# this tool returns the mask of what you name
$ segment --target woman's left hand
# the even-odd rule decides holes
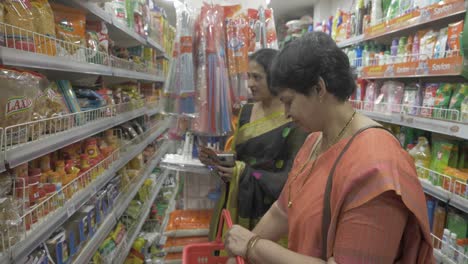
[[[247,245],[250,239],[256,235],[249,230],[235,224],[228,232],[225,239],[225,248],[230,255],[231,256],[237,256],[246,257]]]
[[[216,165],[217,171],[218,169],[218,174],[223,178],[229,180],[233,177],[234,171],[234,167],[226,167],[218,165],[217,167]]]

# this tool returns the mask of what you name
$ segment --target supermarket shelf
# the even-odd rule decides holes
[[[120,159],[112,164],[108,169],[85,189],[74,195],[62,208],[58,209],[54,213],[50,215],[48,219],[34,228],[34,232],[31,232],[28,237],[12,247],[11,252],[11,256],[15,263],[21,263],[39,244],[44,242],[56,228],[60,226],[84,204],[99,190],[103,188],[115,175],[117,171],[127,164],[130,160],[143,151],[146,146],[164,132],[168,128],[169,122],[166,121],[164,124],[153,133],[137,145],[130,148],[129,150],[122,154]]]
[[[139,72],[123,69],[116,68],[112,68],[113,75],[116,77],[126,78],[131,79],[136,79],[144,81],[157,82],[163,82],[165,81],[165,77],[154,74],[148,73]]]
[[[158,114],[162,112],[162,108],[159,104],[158,106],[154,107],[148,109],[146,113],[147,116],[152,116]]]
[[[118,19],[114,17],[112,17],[112,26],[119,30],[126,35],[125,37],[129,37],[141,44],[145,45],[147,43],[145,38],[137,33],[132,29]],[[112,27],[109,30],[111,37],[116,35],[111,33],[113,32]],[[119,41],[119,45],[123,45],[120,43]],[[125,36],[118,36],[120,37],[124,37]],[[127,45],[131,45],[133,44],[129,44]]]
[[[423,187],[424,192],[442,201],[447,203],[449,200],[451,196],[451,193],[448,191],[438,186],[434,186],[431,182],[426,179],[421,179],[420,177],[420,181]]]
[[[463,0],[458,0],[447,3],[440,4],[438,3],[422,8],[416,9],[412,12],[406,13],[387,22],[384,22],[367,28],[364,34],[364,40],[371,40],[383,37],[390,37],[396,35],[400,35],[408,31],[414,31],[430,23],[432,25],[437,24],[446,25],[452,21],[459,18],[462,19],[461,15],[466,12],[465,1]]]
[[[161,167],[165,168],[169,170],[182,172],[200,174],[210,174],[211,172],[211,170],[204,166],[183,165],[177,164],[163,163],[162,162]]]
[[[61,148],[89,137],[93,135],[135,118],[144,114],[146,110],[144,107],[136,110],[94,122],[65,131],[49,137],[21,145],[8,150],[5,153],[5,162],[12,168],[18,165],[29,161]]]
[[[385,122],[418,129],[432,132],[451,136],[456,137],[463,139],[468,139],[468,124],[427,118],[420,117],[408,115],[404,115],[399,113],[384,113],[374,112],[359,110],[359,112],[377,121]]]
[[[78,263],[82,263],[84,264],[89,262],[102,243],[113,229],[117,223],[116,219],[112,212],[105,218],[103,223],[99,226],[96,232],[93,236],[79,252],[75,259],[71,262],[75,264]]]
[[[124,248],[122,252],[117,253],[117,256],[120,256],[120,258],[114,260],[113,263],[117,263],[122,264],[125,260],[133,245],[134,240],[135,241],[149,214],[153,203],[160,191],[165,180],[168,175],[168,171],[164,171],[162,178],[157,180],[160,182],[157,185],[152,191],[152,195],[148,201],[146,201],[144,209],[140,219],[134,233],[131,236],[129,240],[128,239],[126,245]]]
[[[139,181],[130,188],[131,192],[121,197],[119,197],[115,203],[119,207],[114,207],[113,211],[107,216],[104,222],[98,229],[96,233],[91,240],[87,242],[86,246],[79,252],[79,254],[73,262],[75,264],[85,264],[89,262],[99,247],[115,226],[118,222],[118,220],[126,209],[130,203],[134,198],[136,194],[150,174],[145,174]],[[161,181],[157,186],[161,186],[166,174],[163,174]],[[156,192],[159,192],[160,187],[155,188]],[[123,207],[124,208],[122,211],[119,209]],[[147,170],[149,170],[149,166]]]
[[[382,65],[373,65],[364,67],[358,71],[360,71],[360,77],[364,79],[375,80],[373,79],[416,78],[425,78],[448,77],[456,77],[461,76],[464,66],[464,57],[456,55],[456,56],[441,58],[431,58],[424,60],[406,62]],[[399,59],[409,59],[400,56]],[[418,56],[425,56],[423,53]]]
[[[466,199],[448,191],[439,186],[434,186],[431,182],[426,179],[420,179],[424,192],[429,195],[440,200],[441,201],[450,205],[466,213],[468,213],[468,199]]]
[[[363,41],[364,41],[364,35],[359,35],[345,40],[343,41],[338,42],[337,45],[339,48],[343,48],[357,44]]]
[[[0,47],[0,60],[1,64],[9,66],[51,70],[63,72],[71,72],[76,73],[97,75],[112,76],[112,70],[110,66],[97,64],[80,62],[75,60],[71,63],[69,58],[64,57],[52,56],[29,52],[11,48]]]
[[[100,7],[95,3],[89,1],[83,0],[72,0],[73,4],[74,4],[85,10],[89,13],[97,17],[108,24],[112,24],[112,18],[110,14]]]
[[[147,41],[148,45],[154,48],[163,53],[164,58],[165,57],[167,56],[164,49],[159,43],[154,40],[150,38],[147,38]]]
[[[116,218],[120,218],[128,207],[128,205],[136,194],[146,179],[151,175],[153,171],[159,163],[165,152],[167,151],[168,147],[168,143],[164,143],[163,145],[154,159],[148,165],[145,171],[143,176],[138,183],[135,188],[131,188],[131,193],[127,196],[126,200],[121,203],[117,203],[117,207],[114,210],[116,217]],[[165,178],[166,178],[168,173],[165,172],[162,178],[162,182],[164,182]]]

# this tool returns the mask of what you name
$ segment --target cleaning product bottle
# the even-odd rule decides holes
[[[412,50],[411,53],[412,53],[412,57],[411,61],[413,62],[418,60],[419,58],[419,50],[420,48],[419,37],[418,33],[416,33],[413,38]]]
[[[371,25],[375,25],[381,22],[382,16],[382,0],[374,0],[372,1],[371,16]]]
[[[399,39],[398,50],[398,54],[397,59],[398,63],[400,63],[404,62],[404,58],[406,50],[407,38],[408,37],[402,37]]]
[[[444,255],[448,256],[449,246],[450,241],[450,237],[451,233],[449,229],[444,229],[443,234],[442,241],[442,245],[441,250]]]
[[[428,171],[419,167],[428,168],[429,168],[431,160],[431,152],[428,140],[426,137],[420,137],[419,136],[417,145],[411,150],[410,149],[409,153],[414,159],[417,170],[419,177],[426,179],[428,178]]]
[[[451,233],[449,242],[448,251],[447,257],[453,260],[455,256],[455,250],[457,246],[456,244],[457,238],[457,234],[455,233]]]
[[[362,47],[361,45],[357,45],[356,48],[356,59],[354,63],[354,65],[357,69],[358,68],[362,67],[362,60],[363,52]]]
[[[363,64],[362,66],[364,67],[369,66],[369,46],[367,42],[364,46],[363,52],[362,55]]]

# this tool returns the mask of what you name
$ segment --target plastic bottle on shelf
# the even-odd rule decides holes
[[[465,257],[465,239],[457,239],[457,248],[456,246],[457,251],[455,251],[455,255],[454,260],[457,264],[466,264],[467,259]]]
[[[356,48],[356,59],[354,63],[354,65],[357,69],[358,68],[362,67],[362,63],[363,53],[362,47],[361,45],[357,45]]]
[[[411,57],[413,42],[413,36],[411,35],[409,36],[408,36],[404,54],[403,62],[409,62],[411,61]]]
[[[404,58],[406,51],[407,37],[400,37],[398,47],[398,54],[397,58],[398,63],[400,63],[404,62]]]
[[[382,0],[374,0],[372,1],[371,16],[371,25],[375,25],[381,22],[382,16]]]
[[[413,62],[418,60],[419,58],[419,52],[420,46],[419,37],[417,33],[416,33],[413,38],[412,51],[411,50],[412,55],[411,60]]]
[[[394,38],[391,45],[391,52],[390,50],[391,58],[391,63],[395,63],[397,62],[398,48],[399,42],[399,38]]]
[[[369,44],[367,43],[365,44],[364,45],[364,49],[362,51],[362,66],[365,67],[369,66]]]
[[[417,145],[412,149],[408,153],[414,158],[419,177],[426,179],[428,178],[428,174],[427,170],[419,169],[418,165],[425,168],[429,168],[431,160],[431,152],[429,144],[428,139],[424,137],[420,137],[419,136]]]
[[[442,242],[441,251],[444,255],[448,256],[449,246],[450,241],[450,237],[451,233],[449,229],[444,229],[443,233]]]
[[[448,258],[453,260],[455,256],[455,250],[457,246],[456,244],[457,238],[457,234],[455,233],[451,233],[448,247],[448,252],[447,256]]]

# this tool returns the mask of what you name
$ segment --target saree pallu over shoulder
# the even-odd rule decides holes
[[[422,264],[433,262],[431,238],[424,194],[411,157],[401,147],[396,139],[389,133],[380,129],[369,129],[356,137],[336,167],[330,196],[331,216],[327,245],[322,245],[322,220],[325,188],[330,171],[335,161],[349,140],[345,138],[319,156],[314,170],[300,173],[296,181],[292,180],[307,159],[320,133],[311,134],[297,156],[286,186],[291,185],[293,206],[289,209],[288,204],[290,194],[285,186],[278,202],[281,209],[288,213],[289,239],[289,248],[297,253],[320,258],[323,246],[327,246],[328,257],[334,256],[337,261],[349,261],[344,263],[389,263]],[[408,219],[398,226],[385,222],[385,218],[379,222],[374,220],[383,218],[372,216],[372,211],[366,211],[369,204],[374,204],[387,194],[394,195],[397,203],[407,215]],[[401,231],[402,237],[395,240],[396,246],[401,250],[392,256],[385,244],[378,245],[366,234],[358,235],[351,237],[337,237],[339,226],[344,220],[367,229],[370,233],[380,234],[384,233],[395,234]],[[378,259],[386,261],[371,261],[371,259]],[[379,202],[380,207],[388,204]],[[311,179],[303,184],[307,177]],[[369,252],[371,248],[376,250]]]
[[[396,193],[410,212],[401,243],[402,253],[397,263],[425,264],[433,262],[432,247],[429,224],[424,194],[418,178],[413,160],[401,147],[395,138],[387,132],[376,129],[370,129],[357,137],[337,167],[334,177],[334,183],[331,194],[331,221],[328,233],[328,241],[327,245],[330,256],[333,251],[334,240],[340,215],[348,211],[359,207],[365,204],[386,192],[391,191]]]

